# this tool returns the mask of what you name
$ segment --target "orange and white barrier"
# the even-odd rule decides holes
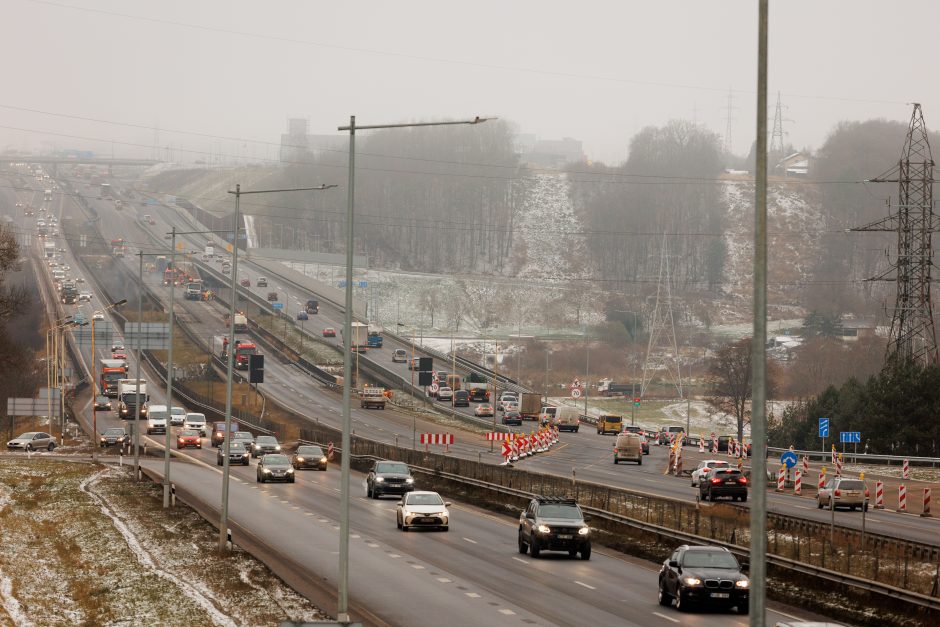
[[[802,470],[798,467],[795,472],[794,489],[794,495],[801,495],[802,487],[801,489],[802,477]]]
[[[876,481],[875,494],[875,500],[874,509],[884,509],[884,483],[881,481]]]
[[[899,487],[899,491],[898,512],[907,512],[906,493],[906,488],[902,483]]]
[[[826,467],[821,467],[818,480],[817,490],[822,490],[825,485],[826,479]]]
[[[836,477],[842,477],[843,461],[842,454],[839,454],[836,461]]]

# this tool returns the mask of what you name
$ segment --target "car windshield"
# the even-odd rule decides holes
[[[715,461],[711,462],[707,462],[707,467],[712,468],[725,468],[729,466],[728,462],[722,461]]]
[[[582,515],[578,507],[573,505],[555,504],[543,504],[539,510],[540,517],[578,520],[582,519]]]
[[[277,441],[275,437],[271,436],[260,436],[255,440],[259,444],[272,444],[276,445]]]
[[[233,452],[238,451],[240,452],[245,450],[245,448],[243,444],[239,442],[235,441],[234,441],[230,443],[230,451]]]
[[[194,437],[198,436],[198,433],[192,430],[185,430],[180,433],[181,437]]]
[[[407,465],[402,463],[388,462],[385,462],[376,464],[376,473],[387,473],[410,474],[410,472]]]
[[[416,494],[412,493],[407,496],[406,504],[411,505],[443,505],[443,499],[437,494]]]
[[[322,457],[323,455],[322,451],[319,447],[313,446],[302,446],[298,448],[297,454],[304,456],[317,456]]]
[[[37,432],[29,432],[21,435],[16,439],[33,439],[37,434]]]
[[[287,465],[290,463],[288,458],[284,455],[272,455],[268,454],[270,455],[265,456],[263,462],[265,466],[278,465]]]
[[[844,480],[838,483],[839,489],[850,490],[861,490],[865,488],[865,484],[861,481],[857,480]]]
[[[190,423],[205,423],[205,417],[198,415],[190,415],[185,418],[186,421]]]
[[[99,403],[108,403],[110,399],[106,396],[98,396],[95,400]]]
[[[618,416],[604,416],[603,419],[605,422],[612,423],[617,423],[622,422],[622,418]]]
[[[124,435],[124,430],[121,428],[110,428],[105,431],[105,435],[110,436]]]
[[[682,562],[683,567],[696,568],[739,569],[738,564],[734,556],[727,552],[721,551],[687,551],[684,556]]]

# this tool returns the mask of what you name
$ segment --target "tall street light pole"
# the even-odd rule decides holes
[[[171,231],[171,243],[170,264],[173,269],[173,278],[170,283],[168,342],[167,367],[167,389],[166,393],[167,405],[167,412],[165,434],[163,490],[163,508],[169,508],[171,499],[170,466],[171,431],[173,379],[173,347],[174,327],[175,285],[179,277],[179,273],[175,263],[176,243],[177,231],[174,225]]]
[[[354,224],[355,152],[355,138],[357,130],[367,130],[455,125],[472,125],[484,122],[491,118],[477,118],[470,120],[439,122],[372,125],[357,126],[355,116],[350,116],[349,126],[340,126],[337,130],[349,132],[349,151],[348,196],[346,222],[346,276],[344,332],[344,373],[342,429],[340,537],[339,558],[339,569],[337,622],[350,622],[348,607],[349,516],[350,485],[349,487],[351,413],[350,396],[351,358],[350,343],[352,320],[352,303]]]
[[[93,404],[93,440],[97,439],[98,435],[97,428],[97,398],[98,394],[96,342],[95,333],[95,319],[92,315],[91,328],[91,350],[92,372]],[[126,298],[106,306],[102,311],[102,314],[116,307],[127,303]],[[92,460],[97,461],[97,451],[98,445],[96,441],[92,450]]]
[[[228,537],[228,521],[230,465],[229,461],[231,437],[233,379],[235,344],[235,319],[238,283],[238,262],[240,207],[240,195],[309,191],[318,191],[336,187],[336,185],[321,185],[316,187],[242,191],[238,183],[235,190],[227,193],[235,195],[235,207],[232,232],[233,236],[233,256],[231,278],[231,293],[229,311],[229,322],[225,421],[224,440],[220,446],[224,448],[222,489],[218,544],[219,550],[226,550]]]

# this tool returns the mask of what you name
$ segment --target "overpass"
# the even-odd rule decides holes
[[[108,167],[109,175],[113,166],[152,166],[163,162],[157,160],[149,159],[117,158],[70,156],[42,156],[10,155],[0,154],[0,163],[23,163],[49,165],[53,166],[53,174],[57,174],[59,164],[86,165],[103,165]]]

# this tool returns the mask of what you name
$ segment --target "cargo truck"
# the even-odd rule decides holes
[[[523,420],[539,420],[542,405],[541,404],[542,398],[540,394],[536,393],[521,393],[520,398],[519,411]]]
[[[360,397],[361,408],[370,408],[385,409],[386,402],[385,389],[378,387],[366,387],[361,390]]]
[[[147,418],[147,403],[149,400],[149,396],[147,392],[146,381],[142,379],[120,379],[118,382],[118,397],[119,401],[118,410],[119,418],[125,420],[134,420],[138,403],[140,404],[140,418]]]
[[[123,360],[107,359],[101,359],[99,369],[99,392],[111,398],[118,397],[118,382],[126,376],[126,364]]]
[[[187,300],[201,300],[203,293],[202,281],[191,281],[186,285],[185,298]]]
[[[236,339],[235,344],[234,367],[241,370],[248,370],[250,355],[258,354],[257,346],[252,341],[248,340]],[[227,362],[228,356],[228,337],[222,336],[216,336],[213,338],[214,344],[214,349],[223,362]]]
[[[246,316],[242,314],[235,314],[234,319],[234,327],[236,332],[248,332],[248,321]]]

